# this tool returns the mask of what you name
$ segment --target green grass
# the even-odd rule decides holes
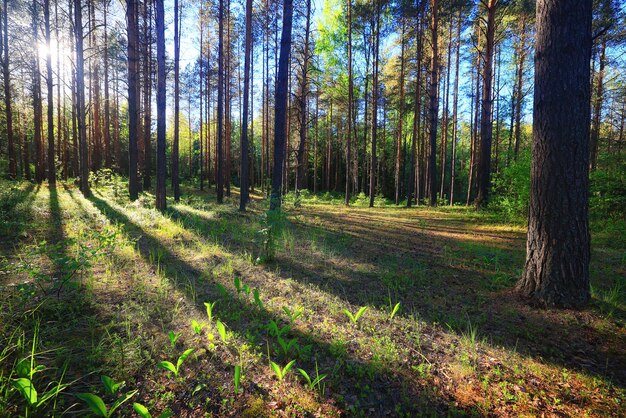
[[[1,181],[0,284],[5,291],[0,296],[0,416],[16,416],[25,412],[25,398],[12,385],[17,365],[33,346],[37,363],[45,367],[32,381],[38,389],[60,381],[71,384],[42,407],[41,414],[88,413],[88,406],[74,401],[78,393],[94,393],[110,408],[117,398],[102,391],[100,375],[124,383],[122,393],[139,392],[116,410],[123,416],[132,415],[132,403],[145,405],[153,416],[170,409],[177,415],[201,412],[215,416],[338,415],[363,416],[379,415],[522,414],[611,415],[626,402],[624,368],[624,247],[595,241],[592,264],[593,304],[586,312],[531,310],[510,292],[524,262],[524,226],[500,222],[497,214],[460,207],[406,209],[377,198],[377,209],[369,210],[363,196],[354,196],[354,208],[345,209],[341,195],[303,193],[297,208],[291,195],[286,198],[287,218],[281,219],[271,258],[263,257],[266,200],[254,200],[245,214],[238,213],[236,194],[217,206],[214,196],[185,188],[181,203],[170,201],[164,215],[154,209],[153,196],[144,192],[136,203],[127,200],[123,183],[96,187],[92,198],[86,200],[74,186],[61,184],[55,189]],[[156,366],[169,360],[173,367],[186,348],[195,350],[173,374]],[[324,376],[323,385],[312,385],[297,368],[312,376]],[[357,321],[350,321],[344,309],[354,315],[362,305],[369,308]],[[400,303],[401,309],[390,321],[390,306]],[[205,302],[215,303],[208,318]],[[192,321],[207,326],[194,332]],[[564,372],[567,376],[568,393],[563,390]],[[293,359],[293,370],[282,373]],[[37,339],[33,339],[36,324],[40,324]]]

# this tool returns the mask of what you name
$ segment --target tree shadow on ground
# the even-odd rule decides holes
[[[397,411],[398,404],[403,412],[411,414],[441,414],[450,411],[451,400],[441,397],[436,386],[425,386],[404,369],[383,363],[375,364],[358,359],[345,350],[338,354],[336,347],[303,330],[293,328],[287,337],[299,339],[301,347],[311,345],[311,351],[298,359],[298,366],[308,370],[314,370],[316,359],[320,361],[320,368],[325,372],[336,371],[330,382],[329,396],[346,407],[355,407],[359,410],[370,411],[369,416],[379,416]],[[227,296],[222,295],[215,285],[216,281],[206,280],[206,272],[182,259],[153,236],[103,199],[94,195],[89,200],[110,221],[118,224],[131,236],[137,239],[137,249],[146,262],[155,263],[151,251],[160,253],[159,268],[167,278],[181,290],[188,293],[189,289],[184,280],[193,281],[197,312],[204,312],[203,302],[227,298],[225,302],[219,305],[221,317],[229,318],[228,327],[240,335],[252,339],[257,347],[271,346],[274,350],[278,350],[275,338],[268,336],[266,324],[273,320],[279,324],[285,324],[284,320],[255,304],[249,297],[242,300],[241,295],[231,293]],[[265,277],[254,277],[259,282],[272,280],[265,272]],[[266,354],[260,348],[257,354],[265,358]],[[259,275],[263,275],[263,269],[258,269]],[[212,394],[219,398],[224,395]]]

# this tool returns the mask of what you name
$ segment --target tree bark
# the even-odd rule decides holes
[[[590,240],[588,221],[588,192],[590,113],[590,75],[592,0],[538,0],[537,5],[537,22],[533,127],[533,142],[529,217],[525,271],[516,289],[537,304],[548,306],[581,307],[590,300],[589,274]]]
[[[165,51],[165,34],[164,11],[164,0],[155,0],[156,22],[157,58],[157,142],[156,165],[156,209],[163,211],[166,209],[166,84]]]
[[[0,36],[4,37],[1,43],[0,54],[3,74],[4,88],[4,97],[6,120],[7,137],[9,168],[9,176],[14,180],[17,176],[17,161],[15,149],[13,127],[12,102],[10,77],[9,56],[8,31],[8,0],[3,0],[3,12],[0,18],[2,21],[0,25],[3,31],[0,31]]]
[[[138,92],[139,88],[138,77],[139,72],[138,53],[139,42],[138,25],[138,11],[137,0],[126,0],[126,6],[127,33],[128,41],[127,45],[128,65],[128,111],[129,115],[128,119],[129,141],[129,195],[131,200],[137,200],[139,187],[138,180],[138,144],[139,122],[139,101]]]
[[[224,91],[224,47],[223,43],[224,39],[223,17],[224,0],[220,0],[218,14],[218,62],[218,86],[217,109],[217,159],[216,163],[217,167],[216,191],[218,203],[222,203],[224,190],[223,183],[223,121],[224,105],[223,101]]]
[[[175,0],[174,3],[174,136],[172,146],[172,187],[175,201],[178,202],[180,199],[179,148],[180,132],[179,118],[180,120],[180,81],[179,77],[180,63],[180,40],[181,18],[179,8],[179,0]]]
[[[91,193],[89,186],[89,169],[85,109],[84,67],[83,32],[81,0],[74,0],[74,22],[76,53],[76,96],[77,100],[76,107],[78,131],[79,140],[78,140],[80,172],[79,181],[80,189],[85,197],[89,197]]]
[[[375,1],[376,14],[375,23],[374,46],[372,94],[371,148],[370,178],[369,189],[369,207],[373,207],[375,200],[375,194],[377,167],[377,153],[376,149],[377,143],[377,124],[378,102],[378,78],[379,56],[380,30],[380,21],[381,7],[380,0]]]
[[[429,127],[429,142],[428,165],[428,194],[430,206],[435,206],[437,201],[436,182],[436,145],[438,118],[438,100],[437,95],[438,81],[438,0],[431,0],[431,21],[432,53],[430,75],[430,101],[429,116],[430,120]]]
[[[281,207],[281,196],[283,177],[283,163],[285,158],[284,151],[286,139],[286,130],[288,83],[288,78],[291,44],[293,5],[293,0],[284,0],[283,9],[283,23],[280,46],[280,52],[276,90],[275,97],[275,106],[276,108],[274,121],[275,125],[274,132],[274,164],[272,176],[272,189],[270,201],[270,211],[277,210],[279,211]]]
[[[241,173],[240,177],[241,181],[240,188],[240,202],[239,211],[245,211],[248,200],[248,189],[249,185],[248,170],[248,119],[249,101],[250,79],[251,46],[252,36],[252,0],[246,0],[246,19],[245,23],[246,27],[245,39],[244,66],[243,116],[241,134]]]

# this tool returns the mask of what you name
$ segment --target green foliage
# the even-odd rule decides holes
[[[175,348],[176,343],[180,337],[181,335],[181,333],[175,333],[175,332],[171,330],[168,332],[168,336],[170,343],[171,348]]]
[[[171,362],[167,361],[162,361],[157,364],[157,367],[167,370],[173,374],[178,377],[180,370],[180,368],[184,361],[194,352],[194,348],[189,348],[182,353],[177,360],[176,365]]]
[[[216,328],[218,329],[218,333],[223,342],[226,343],[227,341],[227,334],[225,326],[221,321],[217,320],[216,323]]]
[[[241,365],[235,365],[234,372],[234,379],[235,393],[239,393],[240,389],[241,373]]]
[[[391,312],[389,318],[389,320],[393,320],[394,317],[398,311],[400,307],[401,303],[399,302],[397,303],[396,303]]]
[[[592,218],[619,218],[624,219],[624,214],[626,214],[626,161],[620,162],[619,160],[613,159],[610,163],[611,170],[604,170],[598,169],[591,172],[590,177],[590,214]]]
[[[282,308],[284,312],[288,315],[289,318],[291,323],[293,324],[297,318],[301,316],[303,312],[302,309],[297,309],[293,311],[292,311],[287,307],[286,306]]]
[[[253,294],[255,302],[260,309],[264,311],[264,307],[263,303],[260,298],[258,289],[254,289]]]
[[[136,389],[132,391],[128,392],[120,397],[111,405],[110,409],[107,408],[103,400],[99,396],[92,393],[80,393],[75,396],[84,402],[90,408],[92,412],[98,416],[107,418],[112,417],[114,412],[123,404],[126,402],[138,392]]]
[[[493,197],[493,205],[494,209],[506,217],[507,220],[521,220],[526,218],[530,196],[530,181],[531,155],[529,150],[521,150],[517,160],[512,160],[509,166],[504,167],[501,171],[499,176],[494,178],[493,185],[494,194]]]
[[[213,314],[213,309],[215,305],[216,302],[211,303],[207,302],[204,302],[204,304],[206,308],[207,315],[209,322],[212,322]]]
[[[282,368],[276,363],[270,360],[270,364],[271,368],[274,372],[280,381],[282,381],[294,364],[295,364],[296,360],[292,360],[283,368]]]
[[[133,403],[133,409],[143,418],[152,418],[152,416],[147,408],[143,405],[139,403]],[[169,418],[175,415],[173,413],[171,410],[167,409],[157,416],[157,418]]]
[[[196,321],[197,320],[192,320],[191,323],[192,328],[195,334],[200,335],[205,326],[205,324],[201,324]]]
[[[263,214],[261,218],[262,229],[258,231],[257,235],[260,242],[260,252],[256,261],[257,263],[272,262],[277,251],[280,245],[278,237],[281,237],[286,223],[286,214],[281,211],[269,211]]]
[[[364,314],[367,309],[367,306],[363,306],[354,314],[351,313],[348,309],[344,308],[343,311],[349,318],[352,323],[356,325],[360,317]]]

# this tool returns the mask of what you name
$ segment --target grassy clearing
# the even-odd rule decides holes
[[[155,416],[169,409],[176,416],[321,416],[512,415],[620,416],[626,401],[626,344],[625,247],[595,241],[592,270],[594,302],[587,311],[538,310],[525,307],[510,290],[524,262],[524,227],[497,222],[497,215],[458,208],[397,208],[379,200],[374,211],[358,203],[348,210],[327,196],[305,196],[287,203],[288,215],[277,239],[274,261],[258,264],[264,243],[266,203],[257,196],[245,215],[236,211],[236,197],[218,207],[213,196],[190,192],[163,215],[154,209],[152,196],[146,193],[133,203],[112,187],[99,187],[89,200],[70,184],[57,187],[0,183],[1,273],[0,416],[86,414],[89,410],[80,393],[99,395],[109,411],[117,400],[130,396],[114,413],[132,417],[134,402],[142,404]],[[42,405],[31,404],[13,383],[25,373],[39,394],[58,388]],[[101,381],[102,374],[124,384],[110,392]]]

